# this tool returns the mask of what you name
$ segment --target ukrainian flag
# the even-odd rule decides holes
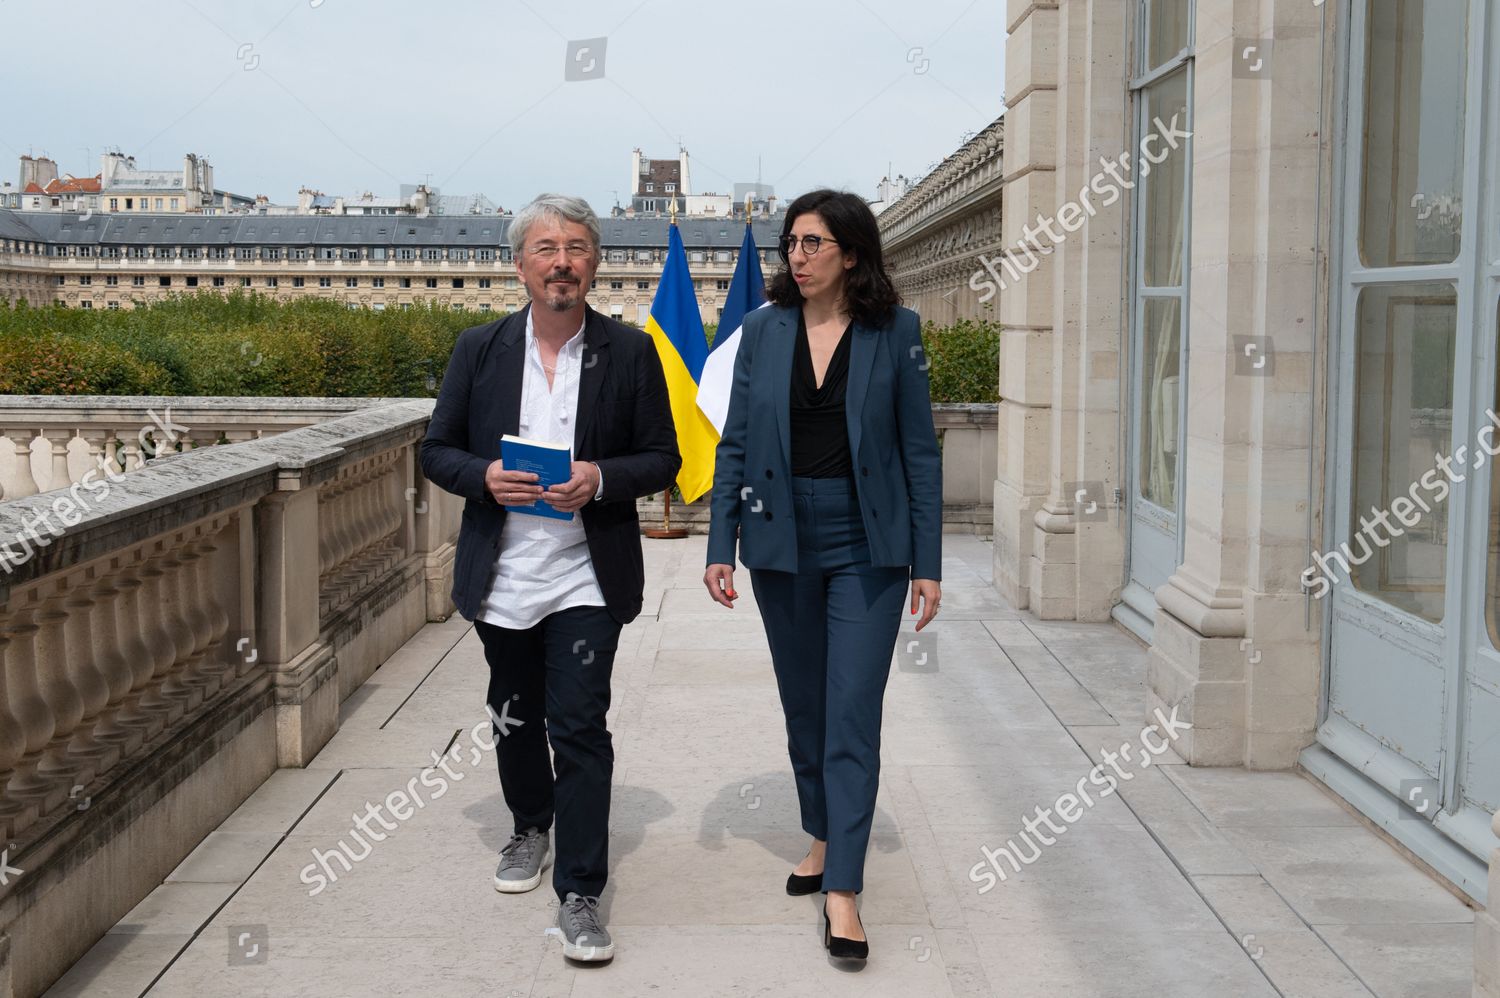
[[[664,369],[682,462],[677,478],[677,484],[686,502],[693,502],[711,489],[718,433],[697,405],[698,384],[709,350],[679,229],[675,223],[670,226],[668,254],[645,329],[654,341]]]

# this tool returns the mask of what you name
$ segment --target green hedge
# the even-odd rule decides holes
[[[0,394],[144,394],[226,396],[433,396],[459,331],[496,317],[488,313],[455,311],[418,303],[408,311],[353,309],[332,300],[304,299],[283,303],[262,295],[201,291],[126,310],[7,307],[0,301]]]
[[[960,319],[952,325],[940,328],[930,321],[924,325],[922,336],[925,350],[931,362],[929,373],[932,402],[947,403],[998,403],[998,373],[999,327],[995,322]]]
[[[204,290],[127,310],[9,307],[0,299],[0,394],[76,395],[83,394],[334,397],[364,396],[433,397],[459,332],[497,317],[495,313],[451,310],[419,303],[408,310],[351,309],[335,300],[303,298],[283,303],[262,295]],[[961,321],[946,328],[927,323],[922,334],[932,365],[929,373],[934,402],[996,402],[998,329],[994,323]]]

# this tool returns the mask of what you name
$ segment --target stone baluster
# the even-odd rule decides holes
[[[68,465],[68,444],[75,431],[68,430],[49,429],[42,432],[42,436],[50,445],[51,456],[50,463],[49,491],[65,488],[73,482]]]
[[[97,629],[95,617],[96,598],[93,587],[97,570],[91,569],[71,579],[72,588],[63,605],[67,617],[65,627],[66,668],[71,682],[83,702],[83,715],[75,729],[68,747],[70,755],[88,762],[97,774],[105,772],[121,759],[118,747],[101,739],[97,731],[102,712],[109,706],[112,692],[109,681],[94,653],[94,634]]]
[[[31,463],[31,443],[35,436],[31,430],[16,428],[5,431],[4,436],[14,447],[13,488],[8,490],[7,498],[11,499],[22,498],[36,494],[40,491],[32,472]]]
[[[163,613],[163,557],[148,550],[142,552],[143,563],[137,573],[141,586],[136,600],[141,622],[142,635],[153,656],[153,693],[171,704],[170,720],[174,721],[197,705],[193,702],[194,692],[181,684],[174,671],[179,661],[179,649],[172,631],[171,613]]]
[[[403,464],[399,453],[392,456],[383,479],[383,489],[382,493],[384,521],[381,536],[387,540],[385,553],[381,572],[387,571],[400,561],[405,552],[404,530],[405,522],[405,482],[402,474]]]
[[[6,797],[21,808],[21,827],[39,815],[49,783],[37,775],[36,769],[42,753],[55,734],[56,722],[51,705],[41,694],[36,665],[36,639],[40,629],[35,621],[38,605],[29,600],[20,610],[10,628],[11,640],[6,659],[7,684],[11,699],[13,713],[18,720],[25,739],[26,754],[13,766],[13,773],[6,787]]]
[[[136,470],[144,466],[145,461],[140,441],[139,428],[124,427],[115,429],[118,436],[118,445],[124,455],[124,471]]]
[[[197,556],[193,562],[195,588],[202,596],[202,606],[207,626],[207,636],[205,640],[205,653],[199,667],[218,675],[221,688],[228,685],[230,680],[240,674],[235,663],[226,660],[223,642],[229,626],[229,616],[221,588],[220,555],[223,546],[219,540],[223,527],[222,522],[216,520],[200,537],[195,546]]]
[[[371,578],[377,578],[385,574],[391,566],[391,552],[387,539],[394,527],[391,518],[392,510],[391,487],[393,478],[389,460],[381,458],[370,486],[371,524],[366,563]]]
[[[382,474],[379,459],[374,459],[366,473],[360,491],[360,519],[361,523],[355,581],[361,589],[373,582],[377,575],[380,560],[377,545],[381,532],[383,512],[381,508],[380,485]]]
[[[318,501],[318,534],[319,556],[318,572],[320,580],[326,577],[333,568],[333,555],[331,523],[332,513],[329,488],[319,490]]]
[[[350,550],[345,561],[344,584],[342,588],[346,591],[362,587],[365,583],[364,575],[367,563],[367,550],[372,530],[370,502],[370,472],[367,466],[361,466],[354,478],[348,501],[351,529]]]
[[[16,690],[8,683],[7,648],[11,644],[4,617],[0,615],[0,842],[8,842],[16,833],[23,822],[27,823],[36,817],[34,811],[28,817],[25,805],[9,796],[6,791],[17,765],[26,753],[27,739],[21,717],[15,712],[22,705],[11,699]]]
[[[135,714],[142,715],[147,739],[151,738],[183,714],[181,704],[163,696],[160,691],[160,680],[170,666],[167,650],[157,636],[143,601],[150,598],[142,573],[147,555],[139,551],[133,560],[119,559],[120,570],[116,583],[122,594],[117,615],[117,625],[121,638],[121,651],[132,670],[134,706],[129,723],[134,723]]]
[[[174,650],[174,662],[162,686],[164,696],[185,696],[187,710],[191,712],[203,702],[205,692],[202,686],[193,683],[190,665],[196,642],[186,622],[183,602],[178,587],[182,564],[169,539],[158,543],[163,550],[157,561],[158,569],[156,581],[157,605],[169,646]]]
[[[191,534],[178,548],[177,556],[180,566],[177,572],[177,588],[183,628],[191,639],[191,648],[184,667],[186,685],[201,690],[204,701],[208,700],[221,688],[224,672],[209,665],[209,648],[212,636],[212,627],[206,606],[207,594],[198,573],[198,563],[201,559],[197,541]]]
[[[133,695],[137,685],[137,673],[126,653],[134,650],[129,641],[139,639],[139,635],[126,635],[119,624],[124,592],[115,582],[115,574],[119,569],[119,558],[112,558],[107,568],[90,569],[90,575],[94,581],[93,594],[95,600],[91,636],[94,659],[109,686],[109,703],[94,731],[95,737],[118,750],[123,758],[134,754],[147,741],[150,719],[139,707],[139,696]],[[143,677],[150,678],[149,660]]]
[[[109,434],[108,430],[94,426],[90,426],[80,430],[79,434],[84,440],[88,447],[89,469],[95,472],[94,479],[102,478],[110,468],[109,459],[106,449]]]
[[[330,576],[337,568],[342,550],[341,533],[341,512],[339,498],[342,488],[342,478],[336,478],[320,489],[319,500],[319,536],[327,538],[328,554],[326,566],[322,566],[320,561],[320,577]]]
[[[358,526],[354,501],[357,484],[357,474],[353,466],[341,476],[335,496],[335,533],[336,549],[335,572],[345,566],[349,558],[357,548]]]
[[[345,557],[345,567],[352,567],[349,563],[362,553],[367,543],[369,530],[368,513],[368,498],[369,462],[364,462],[357,466],[351,480],[346,502],[348,513],[349,535],[348,550]]]
[[[55,725],[53,736],[37,763],[36,776],[48,784],[40,812],[44,816],[65,799],[74,785],[88,783],[97,772],[97,763],[70,752],[70,740],[85,715],[84,699],[72,680],[68,666],[69,651],[64,627],[69,617],[66,605],[70,592],[66,582],[59,582],[42,603],[34,619],[39,628],[35,640],[35,664],[39,691],[52,707]]]

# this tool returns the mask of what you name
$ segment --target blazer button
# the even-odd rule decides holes
[[[867,477],[870,473],[868,467],[862,466],[861,471],[862,471],[862,475]]]
[[[874,518],[878,518],[878,510],[872,510],[872,514]]]
[[[765,511],[764,516],[765,520],[769,521],[773,519],[773,515],[771,511]]]
[[[765,475],[767,479],[773,479],[774,477],[773,473],[771,469],[765,469]]]

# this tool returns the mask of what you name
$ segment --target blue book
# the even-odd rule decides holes
[[[557,484],[565,484],[571,477],[571,447],[505,434],[501,442],[501,459],[503,469],[535,473],[540,477],[537,483],[545,489]],[[508,511],[572,521],[575,513],[559,511],[543,500],[539,499],[533,503],[522,505],[504,505]]]

